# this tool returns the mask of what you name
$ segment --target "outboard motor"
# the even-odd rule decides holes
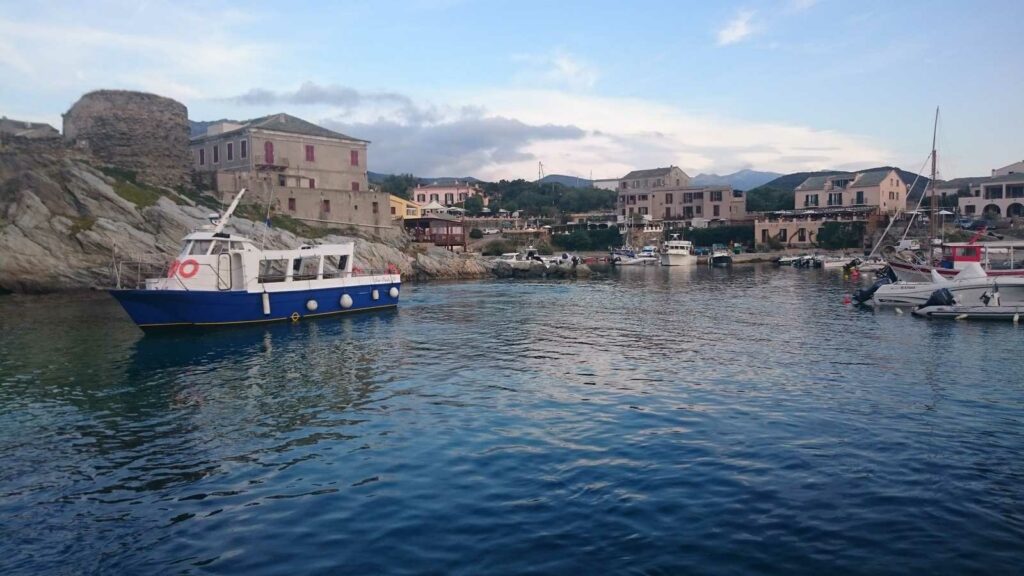
[[[893,283],[894,280],[888,276],[883,276],[878,279],[870,287],[857,289],[852,295],[852,299],[861,304],[871,299],[876,291],[882,286]]]
[[[932,293],[928,300],[922,305],[918,307],[921,308],[933,306],[951,306],[956,305],[955,298],[947,288],[940,288]]]

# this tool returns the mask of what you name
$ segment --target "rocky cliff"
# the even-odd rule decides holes
[[[148,261],[165,266],[179,249],[182,236],[207,222],[211,209],[202,204],[202,198],[185,197],[169,189],[156,188],[126,180],[123,174],[92,168],[88,157],[72,151],[48,148],[8,148],[0,149],[0,290],[19,292],[43,292],[77,290],[111,285],[113,261]],[[489,276],[492,264],[478,257],[457,255],[438,248],[413,246],[398,232],[385,237],[356,238],[356,265],[366,270],[386,268],[390,263],[398,266],[406,279],[469,278]],[[229,230],[258,240],[266,236],[266,248],[291,248],[311,241],[286,230],[235,217]],[[353,239],[339,236],[325,236],[315,241],[325,243]]]

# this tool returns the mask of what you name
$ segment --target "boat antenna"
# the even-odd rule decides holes
[[[242,188],[233,200],[226,211],[217,221],[213,230],[213,234],[221,233],[238,205],[242,197],[246,193],[246,188]]]

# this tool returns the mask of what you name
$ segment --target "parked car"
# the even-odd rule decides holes
[[[955,219],[954,224],[957,227],[966,229],[971,223],[974,219],[967,217],[959,217]]]
[[[488,228],[483,230],[483,234],[487,235],[498,234],[501,232],[497,229],[493,228]]]
[[[992,228],[994,224],[990,220],[982,218],[980,219],[972,220],[968,225],[963,228],[966,230],[973,230],[971,231],[980,230],[983,228]]]

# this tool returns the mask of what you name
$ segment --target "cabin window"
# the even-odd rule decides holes
[[[324,256],[323,275],[323,279],[343,277],[347,264],[348,257],[345,255],[328,255]]]
[[[230,249],[233,250],[244,250],[244,244],[241,242],[236,242],[232,241],[231,243],[230,241]]]
[[[211,241],[207,240],[198,240],[193,243],[189,252],[189,255],[206,255],[209,251],[211,245]]]
[[[293,260],[293,280],[299,281],[306,280],[313,280],[317,279],[319,268],[320,256],[309,256]]]
[[[263,283],[281,282],[285,281],[288,263],[288,259],[274,259],[272,260],[261,260],[259,268],[258,282]]]
[[[217,254],[225,252],[229,249],[229,243],[226,241],[212,241],[212,250],[209,252],[212,254]]]

